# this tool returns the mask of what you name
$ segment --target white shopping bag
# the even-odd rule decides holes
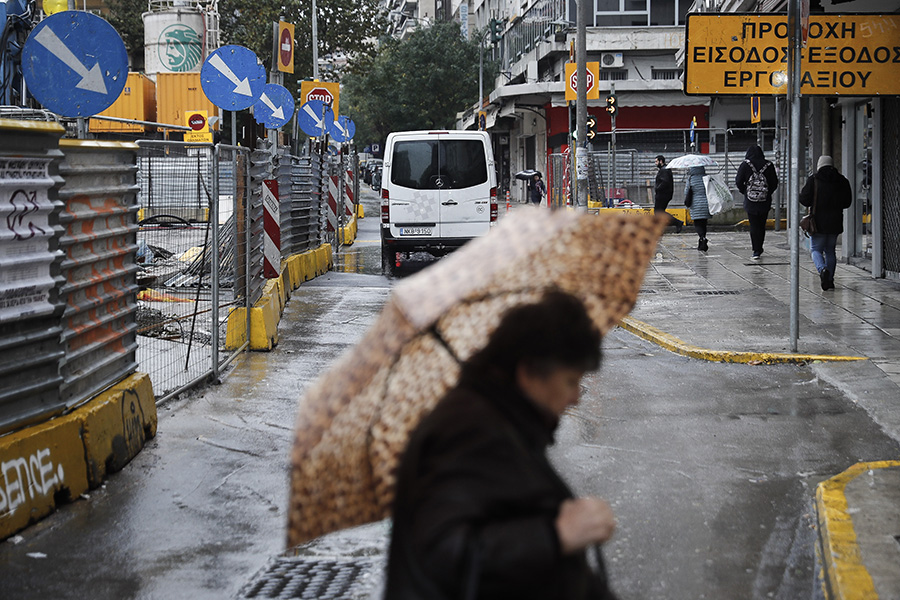
[[[733,205],[733,197],[731,192],[726,185],[714,176],[706,175],[703,178],[708,204],[708,208],[711,216],[731,209]]]

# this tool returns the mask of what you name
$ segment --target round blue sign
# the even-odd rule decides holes
[[[335,116],[332,110],[323,102],[319,100],[311,100],[302,105],[298,113],[298,123],[301,129],[308,135],[312,137],[320,137],[329,132],[331,124],[334,122]]]
[[[337,120],[331,122],[329,132],[335,140],[339,142],[346,142],[351,140],[355,133],[355,124],[348,116],[340,116]]]
[[[285,125],[293,115],[295,104],[292,95],[285,87],[275,84],[266,84],[260,97],[254,106],[254,117],[257,123],[263,124],[268,129],[276,129]]]
[[[208,99],[217,106],[225,110],[237,111],[251,107],[259,100],[266,82],[265,68],[260,63],[254,52],[242,46],[228,45],[219,48],[208,56],[201,69],[201,86]]]
[[[126,84],[128,73],[128,58],[124,43],[114,28],[102,18],[90,13],[79,11],[64,11],[45,18],[32,30],[22,50],[22,68],[28,90],[45,108],[66,117],[88,117],[104,111],[116,101]]]

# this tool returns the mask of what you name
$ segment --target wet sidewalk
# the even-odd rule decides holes
[[[790,349],[790,246],[787,232],[768,232],[762,259],[752,261],[748,232],[711,232],[709,252],[696,251],[696,239],[686,227],[681,235],[666,235],[645,279],[643,293],[630,317],[664,333],[663,343],[674,338],[686,348],[708,350],[711,357],[744,354],[742,362],[764,363],[769,355],[818,355],[811,363],[817,376],[838,388],[867,411],[892,438],[900,440],[900,282],[873,279],[864,269],[838,263],[834,290],[823,291],[805,244],[800,250],[799,335],[796,354]],[[860,463],[822,483],[817,491],[819,555],[826,591],[829,598],[900,598],[900,455],[894,460]]]
[[[837,388],[862,408],[893,438],[900,441],[900,283],[873,279],[865,270],[839,263],[833,290],[823,291],[806,248],[800,252],[799,339],[796,353],[790,348],[790,252],[787,232],[769,232],[762,260],[751,260],[749,233],[711,231],[709,252],[697,252],[697,239],[688,226],[681,234],[666,234],[643,282],[642,293],[625,328],[672,351],[696,358],[754,364],[795,361],[809,363],[816,377]],[[859,457],[876,462],[854,465],[821,484],[817,494],[819,553],[828,598],[900,598],[900,458],[896,457]],[[246,598],[308,597],[377,598],[389,524],[379,523],[319,539],[296,549],[293,555],[278,557],[248,583],[243,592]],[[322,567],[309,571],[310,560]]]

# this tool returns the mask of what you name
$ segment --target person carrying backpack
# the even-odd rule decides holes
[[[767,218],[772,204],[772,194],[777,188],[779,183],[777,174],[774,165],[765,159],[763,151],[759,145],[752,145],[746,152],[745,159],[741,164],[736,174],[735,185],[744,196],[744,208],[747,213],[750,226],[750,234],[752,249],[751,260],[758,260],[763,252]]]

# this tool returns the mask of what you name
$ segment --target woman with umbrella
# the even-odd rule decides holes
[[[692,154],[676,158],[668,166],[673,169],[688,168],[688,176],[684,192],[684,203],[689,209],[699,239],[698,244],[698,250],[705,253],[708,249],[707,230],[708,219],[712,217],[709,210],[703,177],[706,175],[705,166],[709,165],[714,166],[718,164],[712,159],[703,155]]]
[[[580,300],[561,292],[550,292],[534,304],[525,304],[507,313],[485,347],[463,364],[459,382],[414,431],[399,467],[385,599],[515,598],[520,599],[612,599],[603,570],[591,571],[585,553],[588,548],[608,541],[616,526],[609,504],[595,497],[576,498],[543,454],[565,409],[578,403],[582,374],[597,369],[600,361],[600,334]]]

